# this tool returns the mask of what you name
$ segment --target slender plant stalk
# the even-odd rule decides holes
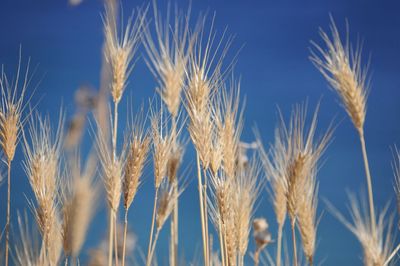
[[[154,253],[158,238],[159,234],[159,232],[161,231],[157,230],[154,238],[154,243],[153,243],[149,254],[149,258],[147,264],[145,265],[150,266],[151,264]]]
[[[159,189],[157,188],[155,192],[154,204],[153,209],[152,219],[150,235],[149,240],[147,257],[146,261],[146,265],[149,266],[151,265],[151,256],[150,258],[151,252],[153,239],[155,220],[156,214],[156,210],[158,197],[158,193]]]
[[[279,224],[278,227],[278,232],[277,247],[276,262],[276,266],[280,266],[281,264],[281,255],[282,241],[283,225],[284,224]]]
[[[174,179],[173,185],[174,201],[175,201],[174,205],[173,214],[171,220],[171,245],[170,243],[171,248],[171,252],[170,257],[171,255],[170,262],[171,266],[175,266],[177,265],[178,253],[178,205],[178,185],[177,178]]]
[[[7,183],[8,181],[7,196],[7,212],[6,231],[6,237],[5,256],[5,265],[8,266],[9,242],[9,236],[10,218],[10,208],[11,200],[10,202],[11,194],[11,161],[8,161],[7,165],[8,169],[8,176]]]
[[[68,256],[66,256],[64,265],[67,266],[68,264]]]
[[[224,242],[222,230],[221,217],[219,217],[218,228],[219,226],[219,232],[220,248],[221,256],[222,266],[225,266],[225,259],[224,246]]]
[[[124,227],[123,243],[122,260],[122,266],[125,266],[126,248],[126,240],[127,236],[128,220],[128,209],[125,210]]]
[[[200,206],[201,223],[202,229],[203,253],[204,259],[204,265],[208,265],[207,256],[207,250],[205,226],[204,208],[203,191],[203,187],[202,183],[201,170],[200,161],[198,153],[196,155],[197,164],[198,178],[199,202]]]
[[[390,255],[383,265],[384,266],[388,265],[389,263],[394,257],[400,249],[400,244],[399,244]]]
[[[298,265],[297,252],[296,240],[295,223],[296,223],[294,218],[291,222],[292,239],[293,243],[293,261],[294,259],[293,265],[296,266]]]
[[[119,265],[118,252],[118,248],[117,233],[118,229],[117,231],[117,217],[115,214],[114,221],[114,249],[115,265],[117,266]]]
[[[114,222],[113,216],[114,212],[112,208],[110,208],[109,225],[109,242],[108,259],[108,265],[111,266],[113,266],[112,265],[113,257],[112,259],[113,253],[113,220]]]
[[[203,189],[204,210],[205,224],[206,244],[206,251],[207,251],[206,255],[207,260],[207,264],[209,264],[210,258],[210,254],[211,252],[209,244],[208,223],[208,213],[207,194],[207,178],[206,171],[203,167],[204,184]]]
[[[368,192],[369,206],[370,210],[371,222],[371,227],[372,225],[371,231],[374,238],[376,238],[377,237],[376,232],[376,223],[375,212],[373,194],[372,185],[372,181],[369,166],[367,154],[366,147],[363,130],[360,130],[359,133],[362,151],[365,170],[367,182]]]

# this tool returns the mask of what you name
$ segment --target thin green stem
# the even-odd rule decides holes
[[[370,172],[369,164],[367,154],[366,147],[363,130],[360,130],[359,133],[362,151],[363,157],[364,165],[366,176],[368,192],[369,205],[371,221],[371,227],[372,236],[376,239],[377,235],[376,234],[376,223],[374,201],[373,197],[372,180]]]

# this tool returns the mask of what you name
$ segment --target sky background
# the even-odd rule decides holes
[[[319,185],[321,223],[318,228],[318,242],[315,262],[324,265],[362,265],[360,247],[355,237],[326,210],[326,206],[322,199],[328,200],[347,215],[346,208],[347,201],[346,191],[362,192],[366,190],[361,152],[356,132],[334,93],[330,91],[326,82],[309,60],[310,39],[321,43],[318,33],[319,26],[328,30],[330,13],[335,20],[341,33],[345,34],[345,18],[349,22],[351,40],[356,41],[359,37],[364,43],[364,63],[370,58],[371,88],[368,101],[368,111],[365,126],[365,134],[373,179],[374,194],[377,207],[381,209],[390,201],[394,210],[393,176],[391,164],[392,156],[391,147],[400,142],[399,103],[400,21],[398,1],[351,1],[345,0],[313,1],[219,0],[192,0],[192,13],[195,18],[200,11],[216,12],[215,27],[220,33],[226,26],[229,34],[236,35],[228,61],[242,46],[234,72],[241,77],[241,95],[246,98],[245,122],[243,140],[250,142],[254,140],[252,130],[256,124],[266,145],[273,140],[273,132],[277,119],[277,105],[288,117],[292,105],[308,100],[310,112],[321,99],[318,128],[323,131],[334,118],[337,125],[333,140],[324,157],[324,163],[318,175]],[[80,86],[86,84],[98,88],[103,34],[100,14],[104,8],[102,2],[97,0],[85,0],[80,6],[72,7],[65,1],[0,0],[0,63],[10,77],[14,76],[18,60],[19,48],[22,44],[22,58],[25,63],[30,56],[32,66],[37,68],[33,80],[38,86],[32,98],[32,104],[38,103],[37,108],[41,113],[51,115],[52,121],[56,122],[61,104],[67,111],[67,115],[72,115],[74,107],[74,92]],[[201,238],[196,183],[192,181],[180,199],[180,254],[190,261],[201,249]],[[150,225],[153,196],[152,170],[148,167],[145,180],[130,211],[130,228],[136,233],[139,246],[146,248]],[[139,59],[130,79],[124,100],[131,99],[135,107],[153,97],[156,84],[143,59]],[[21,167],[23,156],[20,145],[13,168],[12,185],[12,219],[15,225],[16,211],[29,210],[25,196],[32,199],[28,180]],[[88,249],[93,248],[107,234],[106,209],[101,207],[91,227],[81,258],[85,263]],[[263,192],[255,216],[265,216],[270,222],[274,239],[276,227],[273,211],[267,193]],[[165,265],[168,252],[168,235],[166,229],[158,242],[157,254],[160,265]],[[136,7],[147,1],[121,1],[126,16]],[[6,213],[6,183],[0,189],[0,213]],[[193,147],[189,146],[184,163],[194,165]],[[188,1],[177,1],[179,7],[186,9]],[[165,13],[166,7],[165,1],[159,1],[159,8]],[[271,245],[268,250],[274,254],[276,245]],[[5,224],[5,216],[1,215],[0,226]],[[187,177],[193,180],[194,175],[190,170]],[[126,121],[123,110],[121,120]],[[87,140],[82,150],[89,145]],[[255,249],[251,242],[250,251]],[[285,239],[290,244],[290,236]],[[139,53],[145,55],[142,48]],[[29,94],[35,88],[29,88]]]

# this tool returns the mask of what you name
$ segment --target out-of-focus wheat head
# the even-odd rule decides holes
[[[104,25],[105,47],[105,57],[110,66],[112,73],[111,92],[114,103],[119,103],[122,97],[122,95],[127,84],[127,79],[133,68],[134,64],[134,58],[141,40],[142,29],[145,13],[140,10],[132,14],[124,28],[124,32],[119,32],[118,22],[115,13],[111,9],[114,7],[105,5],[107,6],[103,19]]]
[[[371,219],[369,214],[367,201],[363,198],[359,199],[353,194],[349,194],[349,198],[350,204],[349,208],[351,217],[350,221],[343,216],[340,212],[329,203],[328,202],[328,207],[335,216],[354,234],[362,246],[363,252],[363,257],[364,265],[371,266],[395,265],[393,261],[388,261],[389,258],[393,250],[393,246],[395,239],[395,233],[393,230],[393,221],[394,215],[388,215],[388,205],[384,208],[378,216],[376,227],[376,237],[373,236],[372,231]]]
[[[30,61],[28,60],[25,73],[22,73],[21,66],[21,54],[20,57],[16,75],[16,76],[14,81],[10,83],[3,69],[2,70],[0,80],[1,95],[0,110],[0,145],[6,158],[6,162],[9,163],[13,160],[23,121],[22,117],[22,113],[25,106],[24,103],[24,98],[26,90],[30,83],[29,70]],[[22,81],[20,80],[20,76],[22,76]]]
[[[67,256],[78,257],[85,240],[88,229],[92,218],[95,212],[97,205],[98,191],[98,187],[94,182],[96,164],[93,160],[88,160],[83,170],[81,167],[80,158],[76,153],[70,160],[68,167],[66,184],[62,192],[63,199],[62,206],[63,219],[62,228],[63,244],[64,252]]]
[[[117,212],[120,202],[121,195],[122,191],[122,180],[124,173],[124,168],[126,160],[125,156],[126,154],[126,147],[125,144],[120,154],[113,159],[113,152],[111,146],[107,141],[104,136],[100,129],[96,138],[96,146],[98,155],[100,160],[100,164],[102,169],[102,176],[107,196],[107,201],[110,208],[115,212]]]
[[[178,177],[178,172],[182,162],[182,158],[184,154],[185,148],[185,141],[180,141],[179,139],[180,131],[182,130],[178,129],[179,130],[173,128],[172,131],[177,133],[171,133],[175,136],[172,141],[171,145],[171,149],[168,160],[167,167],[167,175],[170,183],[174,183],[175,181]]]
[[[164,107],[161,107],[161,111],[158,113],[156,112],[152,114],[151,122],[152,132],[153,154],[154,169],[155,181],[155,188],[158,189],[164,179],[167,175],[168,165],[168,160],[170,157],[171,149],[176,137],[176,136],[167,126],[167,122],[162,109]]]
[[[287,192],[288,188],[287,171],[291,162],[292,146],[290,142],[288,142],[288,130],[282,118],[280,124],[275,130],[275,140],[273,145],[271,146],[269,154],[264,148],[261,142],[261,138],[257,132],[257,139],[261,161],[267,178],[271,186],[270,192],[273,204],[277,222],[281,226],[285,223],[287,208]]]
[[[176,9],[174,16],[174,21],[170,23],[170,8],[168,8],[167,14],[165,19],[163,19],[154,3],[154,20],[156,35],[156,40],[153,39],[150,31],[146,28],[144,36],[144,44],[149,56],[148,64],[151,70],[156,77],[159,85],[157,90],[168,109],[169,113],[175,118],[178,114],[181,100],[181,95],[184,85],[187,64],[193,44],[194,36],[190,37],[189,30],[190,9],[186,15]]]
[[[139,113],[130,127],[129,145],[127,153],[127,157],[125,166],[125,170],[123,182],[124,202],[124,206],[126,210],[129,208],[136,194],[141,181],[139,180],[142,176],[144,167],[146,163],[147,156],[151,143],[151,139],[148,133],[144,127],[145,121],[142,117],[142,113]]]
[[[317,216],[318,190],[318,185],[316,179],[316,171],[312,172],[310,177],[303,181],[306,183],[303,186],[304,190],[299,199],[297,215],[298,219],[298,226],[300,233],[302,241],[303,250],[308,261],[312,266],[314,257],[316,241],[317,229]]]
[[[233,203],[234,220],[236,236],[236,247],[240,256],[244,257],[247,251],[252,220],[255,209],[255,204],[259,194],[260,189],[262,185],[258,183],[258,179],[260,172],[260,168],[258,163],[254,157],[243,172],[238,173],[233,182]]]
[[[366,114],[366,105],[368,89],[368,83],[367,79],[368,69],[363,67],[361,63],[361,53],[362,49],[358,46],[354,51],[350,46],[348,37],[343,44],[337,28],[332,18],[330,27],[331,33],[331,37],[321,29],[320,34],[326,46],[326,49],[321,48],[319,45],[313,42],[316,51],[311,51],[311,60],[327,80],[333,89],[338,93],[341,100],[356,129],[362,133]]]
[[[156,222],[156,228],[159,232],[171,214],[173,210],[175,202],[175,197],[178,197],[181,192],[181,191],[177,194],[176,195],[173,191],[173,186],[168,182],[164,181],[161,185],[160,198],[159,196],[157,205]]]
[[[29,128],[30,142],[27,135],[23,134],[24,144],[25,160],[23,164],[38,205],[34,211],[35,217],[47,247],[55,244],[50,241],[60,232],[53,234],[54,226],[60,223],[58,217],[56,199],[58,191],[60,174],[59,167],[60,156],[63,136],[63,115],[60,115],[59,123],[55,134],[52,134],[50,122],[48,117],[42,118],[37,114],[32,114]]]

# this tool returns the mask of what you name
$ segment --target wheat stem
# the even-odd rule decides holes
[[[66,256],[64,265],[67,266],[68,264],[68,256]]]
[[[207,194],[207,180],[206,169],[203,168],[204,183],[203,187],[203,191],[204,209],[204,214],[205,228],[206,244],[206,248],[207,254],[206,252],[207,264],[208,264],[210,260],[210,252],[209,242],[208,217],[208,213]]]
[[[173,214],[171,220],[171,240],[170,247],[171,245],[170,264],[171,266],[175,266],[177,265],[178,253],[178,185],[177,178],[174,179],[173,185],[174,201],[175,201],[174,205]]]
[[[220,245],[220,249],[221,255],[222,266],[225,266],[225,261],[224,244],[222,229],[221,218],[219,215],[218,224]]]
[[[296,266],[298,265],[297,260],[298,262],[297,257],[297,250],[296,241],[295,224],[296,223],[295,219],[292,219],[291,222],[292,239],[293,245],[293,258],[294,262],[293,265]]]
[[[369,206],[370,210],[371,222],[371,231],[374,238],[375,240],[377,236],[376,233],[376,222],[374,204],[373,194],[372,185],[372,181],[369,166],[367,154],[366,147],[363,130],[360,130],[359,133],[362,151],[365,170],[367,182],[368,192]]]
[[[157,188],[156,187],[154,202],[153,210],[151,227],[149,240],[147,257],[146,261],[146,265],[149,266],[150,266],[151,262],[151,258],[150,257],[152,245],[154,231],[154,227],[156,214],[156,210],[158,198],[158,193],[159,189]]]
[[[115,215],[114,218],[114,251],[115,261],[115,265],[117,266],[119,265],[118,252],[118,247],[117,234],[118,232],[117,227],[117,215]]]
[[[151,264],[154,253],[158,238],[159,234],[159,232],[161,231],[157,230],[154,238],[154,243],[152,245],[148,260],[147,266],[150,266]]]
[[[128,209],[125,210],[124,227],[123,243],[122,260],[122,266],[125,266],[126,247],[127,227],[128,229]]]
[[[113,223],[114,219],[113,218],[113,214],[114,212],[112,208],[110,208],[109,225],[109,242],[108,259],[108,265],[111,266],[113,266],[112,265],[113,257],[112,259],[113,253]]]
[[[201,221],[202,231],[203,251],[204,261],[204,265],[208,265],[207,256],[207,248],[205,232],[204,208],[203,191],[201,172],[200,160],[197,152],[196,155],[197,167],[198,181],[199,199],[200,209]]]
[[[7,183],[8,181],[7,194],[7,212],[6,231],[6,237],[5,256],[5,265],[8,266],[9,242],[9,237],[10,217],[10,208],[11,200],[10,202],[11,194],[11,161],[8,161],[7,165],[8,169],[8,176]]]
[[[284,224],[279,224],[278,227],[278,232],[277,247],[276,262],[276,266],[280,266],[281,264],[281,255],[282,241],[283,225]]]

